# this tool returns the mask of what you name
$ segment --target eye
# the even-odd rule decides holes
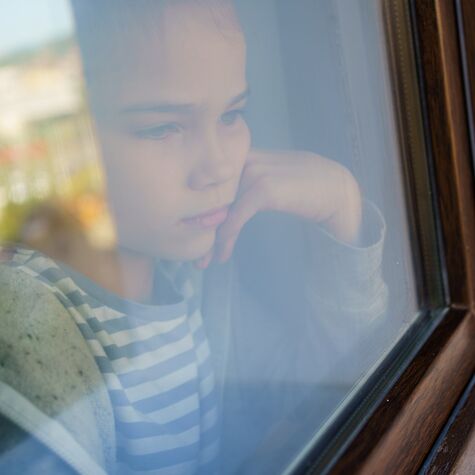
[[[180,124],[170,123],[156,126],[148,127],[136,130],[133,132],[135,136],[142,139],[159,140],[163,140],[174,134],[182,132]]]
[[[234,125],[239,119],[243,117],[244,111],[244,109],[237,109],[224,113],[221,117],[221,121],[224,125],[229,126]]]

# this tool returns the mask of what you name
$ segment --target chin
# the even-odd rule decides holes
[[[187,251],[184,253],[183,260],[195,260],[200,258],[207,254],[213,247],[215,243],[215,238],[216,236],[214,230],[208,234],[203,236],[199,239],[195,239],[183,248]]]
[[[194,261],[206,255],[212,248],[215,242],[215,231],[213,230],[212,232],[204,234],[200,236],[195,236],[191,239],[189,238],[182,240],[175,240],[176,244],[173,249],[170,249],[160,252],[162,258],[171,260],[184,261]]]

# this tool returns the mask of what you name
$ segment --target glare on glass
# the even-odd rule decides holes
[[[0,420],[8,435],[0,448],[0,467],[45,467],[52,473],[70,467],[80,473],[282,473],[332,421],[412,323],[418,311],[395,120],[380,3],[331,1],[308,2],[204,0],[158,1],[3,1],[0,34],[0,237],[2,245],[0,275]]]

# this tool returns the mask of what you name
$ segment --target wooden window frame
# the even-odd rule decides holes
[[[424,475],[429,475],[448,474],[452,473],[461,475],[465,474],[470,475],[474,473],[475,461],[475,374],[472,379],[441,433],[424,465],[421,471]]]
[[[447,443],[447,437],[437,440],[472,377],[475,369],[475,200],[474,163],[470,144],[471,124],[467,100],[475,106],[475,93],[469,98],[464,83],[463,51],[472,51],[471,69],[464,74],[475,84],[475,34],[468,28],[470,45],[464,45],[457,20],[457,0],[383,0],[390,11],[409,11],[411,32],[399,31],[403,24],[393,24],[397,34],[410,38],[415,47],[421,110],[424,129],[426,155],[431,163],[433,186],[436,191],[433,205],[437,209],[440,235],[439,250],[443,256],[443,270],[447,295],[447,304],[445,310],[413,358],[398,361],[403,370],[394,381],[387,382],[377,396],[361,402],[344,426],[339,428],[325,448],[315,447],[297,471],[308,473],[354,474],[407,474],[437,468],[437,473],[452,473],[467,458],[459,458],[453,454],[475,442],[475,423],[462,431],[467,438],[467,442],[451,446],[450,463],[441,464],[440,459],[425,461],[436,443]],[[475,15],[475,8],[469,1],[459,0]],[[420,225],[424,215],[420,214],[415,221]],[[428,267],[423,264],[423,270],[427,273]]]

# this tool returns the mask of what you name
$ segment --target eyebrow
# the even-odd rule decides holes
[[[236,96],[228,103],[226,108],[232,107],[233,106],[243,101],[248,99],[250,95],[250,89],[248,86],[244,91]]]
[[[196,104],[188,103],[157,102],[159,103],[148,103],[132,105],[120,110],[121,114],[152,113],[187,113],[197,108]],[[250,93],[249,86],[246,90],[232,98],[227,105],[226,108],[227,109],[241,102],[249,97]]]

